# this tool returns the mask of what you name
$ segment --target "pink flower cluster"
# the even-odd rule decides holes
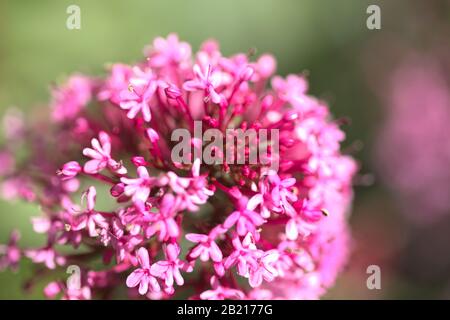
[[[68,286],[62,278],[55,278],[45,289],[46,297],[71,299],[112,298],[126,287],[129,297],[215,299],[317,299],[330,287],[346,262],[349,247],[348,214],[352,199],[352,178],[358,168],[355,161],[339,151],[344,134],[332,119],[325,103],[307,94],[307,80],[300,75],[274,76],[277,61],[267,53],[253,61],[251,56],[240,54],[224,58],[215,41],[206,41],[192,58],[190,46],[171,33],[167,39],[158,38],[145,51],[146,59],[134,65],[113,64],[105,78],[74,75],[64,84],[53,89],[52,114],[50,121],[37,121],[24,127],[20,138],[10,137],[1,157],[10,164],[13,153],[22,145],[29,149],[29,158],[18,160],[3,175],[2,194],[37,202],[45,215],[32,219],[35,232],[46,234],[47,242],[38,248],[19,249],[15,232],[9,244],[1,247],[1,267],[16,267],[21,255],[28,257],[42,269],[64,269],[71,264],[81,268],[80,287]],[[202,121],[204,129],[279,129],[279,154],[272,154],[279,162],[279,172],[274,172],[269,164],[203,164],[197,159],[190,165],[171,162],[171,133],[178,128],[193,130],[193,121]],[[192,139],[193,147],[203,143]],[[65,245],[72,250],[59,250]]]

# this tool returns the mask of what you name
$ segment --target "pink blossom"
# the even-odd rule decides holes
[[[237,300],[244,299],[245,296],[243,292],[239,290],[222,286],[216,276],[212,276],[210,281],[212,289],[204,291],[200,295],[200,299],[205,300],[219,300],[232,299]]]
[[[73,212],[72,218],[70,222],[71,226],[74,231],[78,231],[87,228],[88,232],[91,237],[95,237],[99,235],[98,228],[103,229],[108,227],[108,224],[104,216],[100,213],[94,210],[96,199],[96,190],[92,185],[83,196],[87,199],[87,204],[85,212],[79,213]]]
[[[180,42],[176,34],[169,34],[167,39],[160,37],[156,38],[153,42],[153,46],[147,50],[149,58],[149,66],[157,68],[165,67],[169,65],[180,64],[186,64],[190,61],[191,53],[191,48],[189,44],[185,42]]]
[[[97,96],[99,100],[103,101],[105,100],[109,100],[118,105],[121,101],[120,95],[123,90],[128,88],[129,82],[133,74],[133,70],[130,66],[122,64],[114,64],[111,68],[111,72],[103,87],[102,87]]]
[[[193,268],[192,266],[180,260],[178,257],[180,253],[180,247],[176,244],[168,244],[165,249],[165,255],[167,260],[162,260],[155,263],[151,266],[151,273],[155,276],[161,278],[165,282],[166,288],[168,292],[172,292],[174,283],[180,286],[184,285],[184,280],[182,276],[180,271],[191,272]]]
[[[53,111],[52,115],[54,120],[59,122],[72,120],[86,107],[92,96],[93,82],[90,78],[79,75],[75,75],[68,79],[68,80],[64,85],[53,90],[53,100],[52,105]]]
[[[189,257],[193,259],[200,257],[200,260],[205,261],[210,259],[215,262],[220,262],[223,256],[221,251],[217,244],[211,236],[200,234],[191,233],[186,235],[186,239],[197,244],[190,252]]]
[[[150,71],[146,72],[137,67],[133,69],[135,75],[130,80],[129,87],[120,93],[120,107],[125,110],[128,110],[127,117],[130,119],[134,119],[139,112],[141,112],[145,121],[149,122],[151,119],[151,114],[150,101],[155,94],[158,86],[156,81],[154,79],[153,75]]]
[[[147,169],[143,166],[137,167],[137,171],[139,178],[128,178],[122,177],[120,182],[125,183],[124,192],[127,196],[131,196],[133,201],[139,201],[146,202],[150,194],[150,190],[156,183],[156,179],[149,176]]]
[[[111,158],[111,140],[108,134],[103,131],[99,133],[99,139],[94,138],[91,140],[92,148],[87,148],[83,149],[83,154],[88,157],[93,159],[85,163],[84,168],[84,172],[91,174],[95,174],[107,167],[112,171],[116,173],[121,175],[126,174],[127,170],[122,164],[116,161]],[[73,162],[69,165],[72,167],[76,167]]]
[[[195,79],[188,81],[183,84],[183,88],[188,91],[204,90],[207,97],[211,98],[211,102],[218,104],[223,105],[227,103],[226,99],[220,94],[215,90],[220,86],[221,82],[221,78],[220,73],[213,70],[211,66],[209,66],[206,72],[202,71],[200,65],[194,65],[193,70],[195,75]]]
[[[180,203],[179,210],[197,211],[200,205],[205,204],[209,197],[214,194],[208,187],[208,183],[205,175],[200,175],[200,163],[199,159],[196,159],[193,164],[191,171],[192,177],[190,178],[180,177],[173,172],[167,172],[168,184],[177,196]]]
[[[44,263],[48,269],[55,269],[57,265],[61,266],[65,264],[66,260],[63,256],[59,254],[51,247],[45,247],[40,249],[31,249],[25,251],[25,255],[29,258],[35,263]]]
[[[180,233],[180,230],[178,225],[174,218],[176,213],[177,207],[179,207],[176,202],[175,197],[171,194],[166,194],[162,199],[160,206],[159,213],[156,213],[150,220],[151,222],[145,231],[146,237],[149,238],[158,233],[158,237],[159,241],[166,241],[169,239],[178,237]]]
[[[229,230],[232,226],[236,225],[236,230],[240,236],[244,236],[248,233],[251,233],[253,236],[258,238],[257,228],[265,223],[265,219],[261,217],[261,215],[255,212],[254,209],[256,203],[248,201],[248,199],[244,197],[238,200],[238,205],[239,209],[230,214],[222,225]]]
[[[402,62],[389,71],[386,89],[377,88],[384,110],[384,120],[379,129],[376,144],[374,162],[381,180],[391,189],[395,197],[400,203],[402,208],[401,213],[412,222],[418,225],[434,223],[449,215],[450,209],[450,198],[447,193],[450,188],[450,140],[446,138],[449,132],[448,125],[450,118],[450,87],[446,70],[448,59],[443,61],[437,57],[440,50],[434,48],[431,53],[411,52],[406,55]]]
[[[150,267],[150,261],[147,249],[141,247],[137,252],[137,256],[140,267],[132,272],[126,279],[126,285],[131,288],[139,285],[139,292],[141,295],[145,295],[149,289],[154,292],[160,292],[160,287],[156,278],[151,274]]]
[[[65,180],[74,178],[75,177],[82,171],[82,167],[75,161],[71,161],[63,165],[63,167],[59,170],[58,170],[57,174],[63,177],[62,179],[66,179]]]
[[[226,258],[224,265],[227,270],[237,263],[238,271],[240,275],[249,279],[249,283],[251,287],[259,287],[262,283],[263,279],[267,281],[272,281],[279,275],[274,265],[279,257],[279,252],[276,250],[270,250],[265,252],[256,248],[254,239],[249,232],[241,242],[238,236],[233,239],[233,245],[235,250],[231,255]]]

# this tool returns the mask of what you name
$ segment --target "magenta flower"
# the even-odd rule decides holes
[[[227,104],[226,98],[215,90],[221,85],[221,76],[219,72],[213,71],[210,65],[204,73],[199,65],[194,65],[193,70],[195,76],[194,80],[187,81],[183,84],[183,88],[188,91],[204,90],[206,97],[211,99],[212,102],[221,105]]]
[[[160,37],[156,38],[153,42],[153,46],[148,50],[149,60],[149,66],[157,68],[161,68],[172,65],[185,64],[189,64],[191,56],[191,48],[189,44],[185,42],[180,42],[176,34],[169,34],[167,39]]]
[[[44,263],[47,268],[51,269],[55,269],[57,265],[61,266],[66,263],[65,257],[59,254],[51,247],[46,247],[39,249],[31,249],[25,251],[25,255],[29,258],[35,263]]]
[[[139,293],[142,295],[146,295],[149,289],[154,292],[159,292],[160,288],[159,284],[156,278],[151,275],[150,268],[150,261],[149,257],[148,252],[145,248],[140,248],[137,252],[137,257],[140,267],[134,271],[126,278],[126,284],[130,289],[139,285]]]
[[[207,261],[210,259],[215,262],[221,262],[223,257],[222,253],[220,249],[214,240],[214,239],[207,235],[190,233],[185,235],[186,239],[197,244],[190,252],[189,257],[194,260],[199,257],[201,261]]]
[[[80,75],[76,75],[69,78],[67,82],[61,87],[53,89],[53,93],[52,110],[53,108],[52,116],[55,121],[62,122],[73,120],[88,104],[92,97],[93,86],[94,82],[88,77]]]
[[[243,197],[238,202],[238,210],[230,214],[222,225],[227,229],[229,229],[236,224],[236,230],[240,236],[244,236],[248,233],[251,233],[254,237],[258,238],[257,227],[258,227],[265,223],[265,219],[258,213],[254,211],[257,202],[250,202],[247,198]]]
[[[199,205],[205,204],[210,196],[214,194],[214,192],[208,188],[208,183],[206,178],[204,175],[200,175],[200,161],[197,159],[193,164],[191,172],[192,176],[191,178],[180,177],[173,172],[168,172],[167,174],[168,184],[177,196],[177,199],[179,203],[179,210],[197,211],[199,209]]]
[[[69,162],[63,165],[63,167],[56,173],[65,179],[71,179],[75,177],[82,171],[82,167],[75,161],[69,161]]]
[[[84,167],[84,171],[89,174],[95,174],[107,167],[112,171],[118,174],[122,175],[127,173],[126,168],[120,163],[116,161],[111,158],[111,142],[110,138],[108,134],[103,131],[99,133],[99,139],[94,138],[91,140],[92,148],[87,148],[83,149],[83,154],[88,157],[93,159],[85,163]],[[69,166],[76,167],[76,166],[72,161]],[[74,168],[70,169],[73,170],[77,170]]]
[[[180,253],[180,247],[176,244],[168,244],[165,249],[165,255],[167,260],[159,261],[152,265],[150,270],[153,275],[160,278],[164,281],[166,288],[165,287],[166,292],[171,293],[174,291],[173,285],[175,283],[180,286],[184,285],[184,280],[182,276],[180,271],[191,272],[193,270],[192,266],[180,260],[178,257]]]
[[[137,167],[137,171],[139,178],[134,178],[134,179],[122,177],[121,182],[125,184],[124,191],[125,194],[132,197],[133,201],[139,201],[146,202],[149,196],[151,188],[155,185],[156,179],[149,176],[147,169],[143,166]]]
[[[87,228],[88,232],[91,237],[95,237],[99,235],[99,230],[103,229],[108,227],[108,223],[105,218],[102,214],[94,210],[96,199],[96,189],[91,186],[83,195],[87,200],[87,204],[85,212],[79,213],[74,212],[70,220],[71,229],[75,231],[83,230]]]
[[[111,73],[109,78],[107,79],[97,95],[97,96],[100,101],[109,100],[118,105],[121,101],[120,95],[123,90],[128,88],[130,80],[133,74],[133,70],[130,66],[122,64],[114,64],[111,68]]]
[[[218,279],[216,276],[212,276],[210,281],[212,289],[204,291],[200,295],[200,299],[205,300],[223,300],[227,299],[236,300],[241,300],[245,298],[245,294],[241,291],[236,289],[225,287],[220,284]]]
[[[145,232],[146,237],[149,238],[158,233],[159,235],[158,237],[159,241],[166,241],[172,238],[176,238],[180,235],[180,230],[178,225],[174,218],[176,214],[177,206],[175,198],[172,194],[166,194],[163,198],[160,205],[159,213],[155,214],[151,219],[152,221],[146,229]]]
[[[145,121],[149,122],[152,119],[150,105],[150,101],[155,94],[158,86],[151,72],[146,72],[136,67],[134,70],[134,76],[130,80],[128,88],[121,91],[120,96],[120,107],[125,110],[128,110],[127,117],[130,119],[134,119],[139,112],[141,112]]]
[[[171,33],[166,39],[158,38],[145,51],[145,58],[135,64],[113,64],[105,77],[72,76],[64,85],[53,88],[52,115],[25,128],[23,120],[9,126],[5,145],[0,145],[0,193],[4,198],[30,201],[42,210],[42,216],[32,218],[33,230],[47,237],[46,246],[20,250],[14,236],[8,244],[0,247],[0,267],[17,267],[21,254],[51,270],[68,263],[80,266],[81,284],[73,287],[58,280],[61,274],[47,270],[45,278],[50,282],[43,291],[48,298],[77,299],[95,299],[125,293],[130,298],[161,299],[180,298],[192,291],[192,299],[289,299],[318,298],[330,288],[348,259],[349,245],[348,213],[352,200],[352,180],[357,168],[355,160],[339,151],[345,136],[323,102],[308,94],[307,79],[297,75],[275,76],[276,60],[267,53],[256,59],[241,52],[230,57],[223,56],[216,41],[208,40],[193,57],[190,46]],[[279,149],[273,143],[258,155],[256,163],[247,163],[256,147],[269,145],[258,135],[258,141],[245,142],[233,161],[219,144],[233,137],[240,144],[239,132],[267,130],[269,139],[278,139]],[[176,149],[184,143],[181,159],[176,156]],[[216,133],[211,141],[205,137],[211,132]],[[187,282],[183,277],[190,272],[194,273]],[[177,141],[175,136],[181,132],[183,140]],[[86,188],[81,198],[78,192]]]

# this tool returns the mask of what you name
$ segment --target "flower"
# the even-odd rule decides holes
[[[249,202],[247,197],[242,197],[238,202],[238,210],[230,214],[227,218],[223,224],[224,228],[229,229],[236,224],[237,226],[237,231],[240,236],[244,236],[248,233],[251,233],[254,237],[258,238],[257,227],[265,223],[265,219],[259,214],[253,210],[256,204],[255,202]]]
[[[154,234],[159,233],[158,239],[161,241],[166,241],[171,238],[175,238],[179,236],[180,230],[178,225],[174,218],[176,214],[177,206],[175,198],[172,194],[166,194],[162,199],[159,211],[159,213],[155,214],[151,219],[151,223],[145,231],[146,237],[149,238],[153,236]]]
[[[180,253],[180,247],[176,244],[170,244],[167,245],[164,252],[167,260],[162,260],[157,262],[152,265],[150,270],[153,275],[160,278],[164,281],[166,288],[165,287],[166,292],[171,293],[174,291],[173,284],[175,283],[180,286],[184,285],[184,280],[181,274],[180,270],[190,272],[193,270],[192,266],[180,260],[178,257]]]
[[[65,257],[57,253],[51,246],[48,246],[43,248],[26,250],[24,255],[29,258],[35,263],[44,263],[47,268],[51,269],[55,269],[57,265],[61,266],[65,264],[66,260]]]
[[[171,33],[167,38],[157,38],[145,51],[145,58],[135,64],[112,64],[104,77],[76,75],[52,90],[51,115],[48,120],[31,121],[28,128],[22,120],[0,146],[0,162],[5,165],[0,172],[1,194],[8,199],[22,199],[38,205],[43,214],[32,219],[33,230],[46,237],[46,245],[38,248],[19,248],[14,233],[7,245],[0,246],[0,268],[17,267],[21,254],[48,269],[45,278],[50,282],[43,290],[47,298],[86,299],[123,294],[130,298],[158,299],[183,298],[190,291],[193,299],[283,299],[318,298],[331,287],[348,259],[349,241],[348,213],[352,200],[352,179],[357,169],[356,161],[339,151],[345,136],[324,102],[309,95],[307,78],[298,75],[274,76],[277,61],[267,53],[256,59],[243,53],[223,57],[216,40],[207,40],[193,56],[190,46]],[[80,285],[66,284],[58,280],[57,265],[74,264],[81,268]],[[243,142],[243,150],[230,160],[220,144],[230,138]],[[172,157],[178,146],[174,133],[187,133],[182,160]],[[239,132],[246,134],[249,129],[257,133],[257,142],[239,138]],[[248,163],[252,150],[266,146],[258,155],[256,163]],[[216,161],[202,161],[206,149]],[[260,130],[265,130],[271,143],[264,143]],[[211,142],[206,136],[208,132],[218,133]],[[77,191],[86,188],[80,200]],[[184,273],[195,273],[187,280]]]
[[[70,161],[63,165],[63,167],[56,173],[59,175],[63,177],[63,179],[71,179],[75,177],[82,171],[82,167],[75,161]]]
[[[237,300],[244,299],[245,296],[243,292],[239,290],[221,286],[216,276],[212,276],[210,281],[212,290],[206,290],[200,294],[200,299],[205,300],[218,300],[233,299]]]
[[[187,240],[192,241],[190,242],[198,243],[198,245],[194,247],[191,251],[189,255],[190,258],[195,259],[199,257],[201,261],[206,261],[210,259],[215,262],[219,262],[222,261],[223,255],[220,249],[214,240],[211,236],[200,234],[190,233],[185,236]]]
[[[108,134],[102,131],[99,134],[99,139],[94,138],[91,140],[92,148],[87,148],[83,149],[83,155],[93,159],[85,163],[84,167],[84,171],[89,174],[95,174],[99,172],[106,167],[107,167],[112,171],[118,174],[122,175],[127,173],[126,168],[120,163],[116,161],[111,158],[111,140]],[[75,167],[71,170],[76,170],[76,166],[74,162],[70,162],[70,166]]]
[[[187,64],[190,62],[191,52],[191,48],[189,44],[185,42],[180,42],[176,34],[169,34],[166,40],[161,37],[157,37],[153,42],[153,46],[147,50],[149,58],[149,66],[157,68],[161,68],[172,65],[183,64]]]
[[[151,275],[150,268],[150,261],[149,257],[148,252],[145,248],[140,248],[137,252],[137,257],[139,262],[140,268],[135,270],[127,277],[126,281],[126,285],[131,288],[135,287],[139,285],[139,292],[142,296],[146,294],[150,288],[151,291],[158,292],[160,291],[160,287],[156,278]]]
[[[111,68],[110,76],[106,79],[104,84],[97,95],[98,99],[101,101],[109,100],[115,104],[119,104],[121,100],[120,94],[123,90],[128,88],[129,82],[133,74],[133,69],[127,65],[121,64],[114,64]]]
[[[125,184],[124,191],[125,194],[132,197],[133,201],[139,201],[146,202],[150,194],[151,187],[152,187],[156,180],[150,177],[148,171],[144,166],[137,167],[137,171],[139,178],[134,178],[134,179],[122,177],[120,181]]]
[[[102,214],[94,210],[96,199],[96,190],[92,185],[83,195],[87,200],[87,207],[85,211],[79,214],[73,211],[73,215],[69,219],[70,225],[72,230],[77,231],[87,228],[88,232],[91,237],[95,237],[99,235],[99,232],[97,228],[104,229],[108,227],[108,223],[105,218]]]
[[[76,117],[87,105],[92,98],[93,82],[90,78],[80,75],[74,75],[68,79],[66,83],[62,86],[53,90],[53,100],[52,105],[53,111],[52,115],[54,120],[58,122],[70,121]]]
[[[125,110],[128,110],[127,117],[130,119],[134,119],[139,112],[141,112],[145,121],[149,122],[151,119],[150,101],[156,92],[158,86],[151,72],[146,72],[137,67],[133,69],[135,75],[130,80],[128,88],[121,91],[120,96],[120,107]]]
[[[216,91],[221,83],[221,74],[213,70],[210,65],[204,73],[199,65],[194,65],[193,70],[195,75],[195,79],[187,81],[183,84],[183,88],[188,91],[204,90],[207,98],[210,98],[212,102],[218,104],[223,105],[227,103],[226,99],[220,94]]]

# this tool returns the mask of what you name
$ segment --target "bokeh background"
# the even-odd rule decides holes
[[[342,299],[450,298],[450,144],[450,115],[450,1],[282,0],[252,0],[238,1],[194,0],[184,1],[166,0],[90,1],[86,0],[38,1],[0,0],[0,117],[12,106],[26,113],[34,107],[46,112],[50,83],[63,79],[73,71],[100,75],[106,62],[131,62],[141,58],[143,47],[151,42],[154,37],[176,32],[196,50],[204,39],[213,38],[219,40],[224,55],[256,48],[257,53],[272,52],[278,59],[278,74],[308,72],[311,93],[328,101],[334,116],[350,120],[344,128],[347,138],[344,149],[355,156],[361,164],[360,174],[355,181],[355,200],[351,221],[354,240],[351,260],[346,270],[325,298]],[[14,227],[22,233],[21,245],[36,245],[44,240],[31,231],[30,217],[39,215],[39,208],[31,204],[0,202],[0,242],[5,242]],[[30,277],[32,265],[23,259],[19,273],[7,271],[0,273],[0,299],[42,298],[40,285],[26,293],[22,286]],[[76,3],[81,9],[81,30],[67,30],[66,25],[66,7]],[[372,3],[381,7],[381,30],[369,30],[366,26],[367,8]],[[366,285],[368,265],[378,265],[381,269],[381,290],[369,290]]]

